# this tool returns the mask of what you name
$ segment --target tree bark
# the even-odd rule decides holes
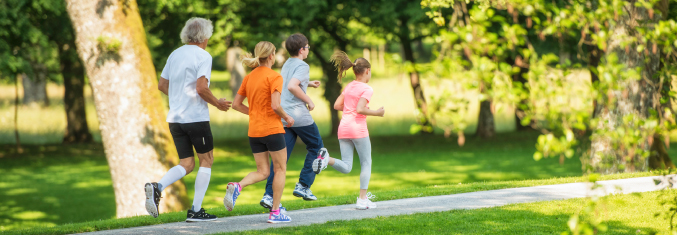
[[[67,10],[76,33],[77,51],[83,62],[92,87],[105,151],[110,168],[116,199],[117,217],[125,217],[146,214],[144,203],[145,195],[143,189],[144,183],[158,180],[165,174],[169,167],[178,163],[177,157],[165,118],[166,113],[163,107],[160,94],[157,90],[157,79],[136,1],[107,1],[67,0]],[[181,180],[169,186],[160,205],[160,211],[174,211],[187,208],[188,203],[185,186]]]
[[[478,117],[478,121],[476,133],[479,137],[484,138],[491,138],[495,136],[495,122],[493,113],[491,109],[491,101],[485,100],[480,102],[480,109]]]
[[[618,81],[623,88],[621,90],[599,91],[616,101],[609,104],[610,99],[606,99],[597,105],[597,117],[600,122],[594,131],[592,139],[591,154],[589,163],[593,171],[606,174],[625,172],[646,171],[648,167],[648,158],[643,158],[627,146],[614,147],[614,140],[603,133],[607,131],[615,131],[624,121],[624,116],[635,115],[639,118],[648,118],[650,108],[656,108],[659,92],[651,83],[659,84],[653,76],[659,67],[659,57],[658,53],[637,52],[636,45],[627,45],[633,49],[626,50],[626,46],[621,45],[621,39],[637,34],[636,23],[644,21],[650,24],[656,22],[657,17],[650,19],[646,9],[627,2],[623,8],[624,14],[620,16],[618,22],[610,28],[610,38],[606,52],[611,52],[616,54],[621,64],[625,64],[627,69],[642,68],[641,80],[628,79],[624,81]],[[642,150],[648,150],[651,144],[649,140],[650,136],[641,145]],[[648,134],[651,130],[638,130]]]
[[[410,78],[410,82],[414,95],[416,107],[421,113],[417,119],[418,124],[423,127],[421,132],[424,134],[433,134],[433,129],[428,117],[427,103],[425,97],[420,81],[420,77],[418,72],[414,67],[409,73]],[[407,27],[407,19],[401,19],[402,25],[406,25],[403,27],[401,27],[402,32],[398,36],[400,40],[404,54],[404,59],[409,62],[413,65],[415,65],[415,61],[413,52],[411,39],[409,37],[409,31]]]
[[[33,76],[32,78],[23,73],[22,80],[23,91],[24,93],[23,104],[26,105],[37,104],[43,106],[49,106],[49,100],[46,91],[46,86],[47,68],[44,64],[38,63],[30,63],[33,71]]]
[[[84,91],[85,75],[84,68],[78,56],[73,42],[68,44],[60,45],[61,52],[59,57],[62,68],[62,74],[64,81],[65,92],[64,93],[64,104],[66,113],[67,125],[66,131],[63,139],[63,143],[85,143],[92,142],[93,139],[88,127],[86,116]]]

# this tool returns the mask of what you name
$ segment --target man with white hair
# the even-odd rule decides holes
[[[180,160],[179,165],[171,168],[158,183],[153,182],[145,184],[146,200],[146,208],[149,214],[155,217],[159,214],[158,208],[162,190],[194,170],[195,163],[193,147],[197,153],[200,164],[195,183],[195,192],[193,204],[187,215],[187,221],[195,222],[215,220],[216,216],[208,214],[201,206],[210,180],[213,157],[213,140],[209,122],[210,119],[207,102],[222,111],[227,111],[230,107],[232,102],[216,98],[209,89],[212,61],[212,57],[205,49],[213,31],[212,21],[202,18],[191,18],[186,23],[180,35],[182,41],[185,45],[177,49],[171,53],[162,72],[159,81],[158,89],[169,97],[169,109],[167,120]]]

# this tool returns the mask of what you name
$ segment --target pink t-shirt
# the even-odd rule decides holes
[[[356,139],[370,136],[369,135],[367,127],[366,116],[357,113],[357,105],[360,98],[365,98],[369,102],[373,93],[373,89],[365,83],[357,81],[351,81],[345,88],[342,94],[344,95],[344,105],[342,117],[338,130],[338,139]]]

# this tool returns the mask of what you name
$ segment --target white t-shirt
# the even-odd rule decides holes
[[[211,75],[212,57],[208,52],[195,45],[184,45],[171,53],[161,74],[161,77],[169,81],[168,95],[170,107],[166,121],[169,123],[189,123],[209,121],[210,120],[207,102],[202,99],[198,94],[196,88],[197,79],[203,76],[207,79],[209,85]]]

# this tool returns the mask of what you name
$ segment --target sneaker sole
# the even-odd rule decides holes
[[[224,205],[228,211],[232,211],[234,207],[234,205],[232,201],[233,194],[235,189],[235,186],[231,184],[228,184],[227,186],[227,190],[226,194],[224,198]]]
[[[217,219],[218,218],[205,219],[189,218],[188,219],[187,217],[186,222],[198,222],[213,221]]]
[[[305,195],[298,193],[295,191],[293,193],[294,196],[301,198],[306,201],[315,201],[318,199],[316,198],[314,199],[306,197]]]
[[[356,206],[356,209],[361,210],[366,210],[371,208],[368,207],[362,207]]]
[[[146,183],[145,187],[144,185],[146,196],[146,209],[149,214],[154,217],[157,218],[159,213],[156,205],[153,199],[154,194],[154,190],[153,186],[149,183]]]
[[[286,223],[291,222],[291,220],[287,221],[279,221],[269,220],[266,222],[275,224],[278,223]]]
[[[267,209],[272,209],[272,205],[269,205],[264,202],[265,201],[261,201],[260,204],[261,206]]]

